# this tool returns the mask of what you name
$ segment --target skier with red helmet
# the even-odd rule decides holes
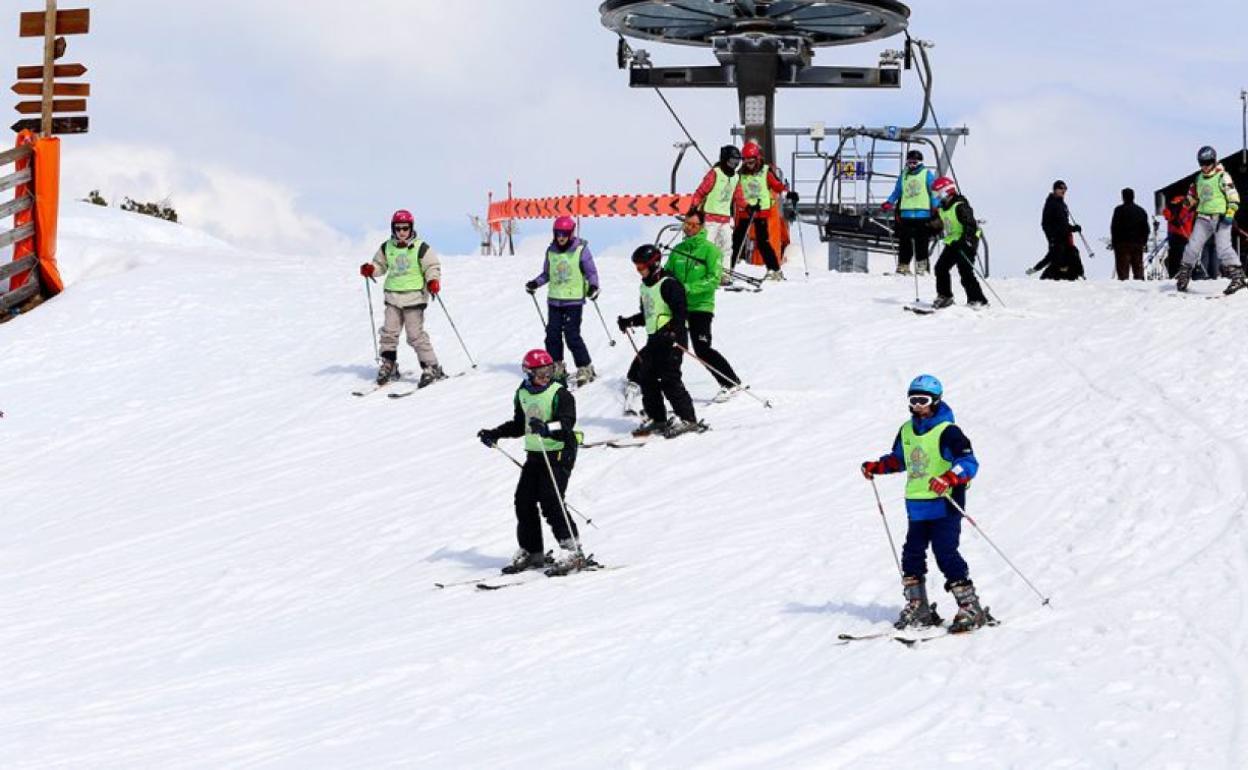
[[[503,573],[510,574],[548,566],[562,574],[589,565],[580,545],[578,528],[565,509],[563,499],[576,458],[578,438],[576,430],[576,402],[571,392],[554,379],[556,363],[546,350],[536,348],[525,355],[522,362],[524,377],[513,398],[513,418],[493,428],[480,430],[476,435],[484,445],[491,448],[502,438],[524,438],[526,457],[514,495],[518,549]],[[541,521],[544,516],[557,541],[561,552],[549,563],[544,550]]]
[[[982,307],[989,304],[973,269],[981,233],[973,211],[967,199],[958,192],[955,182],[947,177],[940,177],[933,183],[932,192],[941,199],[938,211],[943,230],[942,240],[944,248],[935,266],[936,292],[937,296],[931,305],[935,308],[944,308],[954,304],[951,283],[951,269],[956,265],[969,307]]]
[[[556,379],[566,382],[567,373],[564,363],[564,339],[571,352],[577,369],[574,383],[579,387],[593,381],[596,377],[590,354],[581,334],[581,323],[586,299],[594,301],[599,293],[599,277],[587,241],[575,236],[576,224],[572,217],[562,216],[556,219],[553,226],[553,240],[546,252],[542,270],[538,276],[525,284],[526,291],[533,295],[542,285],[547,285],[548,314],[546,328],[545,345],[556,364]]]
[[[697,420],[692,399],[683,384],[681,374],[682,352],[676,345],[688,348],[688,316],[686,292],[680,281],[662,268],[662,251],[654,244],[646,244],[633,251],[632,262],[640,277],[640,312],[630,317],[619,316],[616,323],[624,334],[633,326],[644,326],[648,335],[631,376],[640,384],[646,419],[632,434],[640,437],[660,432],[669,439],[687,432],[705,430],[706,426]],[[674,416],[668,421],[665,397],[671,404]]]
[[[730,265],[734,269],[746,236],[752,235],[767,268],[764,280],[785,280],[779,260],[770,238],[773,221],[773,204],[777,196],[788,188],[772,166],[764,162],[760,145],[750,140],[744,146],[741,152],[743,163],[740,173],[740,187],[746,208],[737,211],[738,226],[734,229]]]
[[[371,280],[376,275],[384,275],[384,324],[380,331],[380,351],[381,361],[376,379],[379,386],[398,379],[401,374],[397,364],[397,350],[400,333],[406,328],[407,341],[416,352],[422,371],[418,384],[421,388],[447,377],[440,366],[428,335],[424,328],[424,313],[429,303],[440,291],[441,268],[438,256],[427,243],[418,238],[414,228],[414,217],[409,211],[400,209],[393,214],[391,222],[391,238],[382,244],[370,262],[363,263],[359,269],[361,275]]]

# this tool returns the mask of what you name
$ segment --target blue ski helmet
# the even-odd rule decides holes
[[[921,374],[912,380],[908,390],[908,394],[924,394],[931,395],[936,400],[940,400],[943,395],[943,387],[940,381],[934,376],[927,374]]]

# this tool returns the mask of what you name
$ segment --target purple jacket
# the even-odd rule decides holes
[[[587,284],[592,287],[599,287],[598,276],[592,254],[586,241],[575,237],[568,240],[566,248],[560,249],[557,243],[553,241],[548,249],[563,253],[575,249],[578,245],[582,247],[580,259],[580,267]],[[549,281],[549,265],[543,254],[543,264],[542,271],[534,280],[538,286],[546,285]],[[561,307],[583,305],[586,300],[561,300],[548,298],[548,305]]]

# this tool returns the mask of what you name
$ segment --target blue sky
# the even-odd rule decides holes
[[[473,253],[477,241],[466,215],[484,213],[487,191],[501,193],[512,179],[520,196],[570,193],[579,176],[588,192],[663,192],[680,132],[652,91],[630,90],[614,61],[614,36],[599,23],[598,2],[565,0],[358,0],[353,3],[277,0],[174,4],[152,0],[112,0],[93,6],[92,33],[72,39],[66,59],[90,66],[92,134],[66,138],[66,191],[77,198],[96,186],[108,197],[170,198],[188,223],[257,248],[355,260],[384,234],[390,210],[410,207],[424,236],[445,253]],[[1030,3],[954,0],[912,3],[911,34],[934,42],[935,100],[943,124],[969,126],[971,138],[956,157],[959,177],[993,241],[996,272],[1016,273],[1039,257],[1043,245],[1038,226],[1040,207],[1054,177],[1070,182],[1069,202],[1100,256],[1093,275],[1110,270],[1100,243],[1121,187],[1132,185],[1147,203],[1147,191],[1192,170],[1196,147],[1210,142],[1226,153],[1240,146],[1240,89],[1248,86],[1248,54],[1230,32],[1243,22],[1242,2],[1211,0],[1194,12],[1163,2]],[[777,105],[780,124],[909,125],[922,106],[912,72],[901,92],[783,92]],[[669,96],[696,138],[710,150],[725,142],[738,113],[732,91],[672,91]],[[600,221],[582,225],[595,243],[616,244],[654,232],[660,220]],[[872,64],[891,40],[849,48],[818,49],[817,64]],[[658,64],[710,64],[709,51],[647,44]],[[38,61],[35,41],[19,40],[0,51],[5,69]],[[698,166],[687,161],[681,187],[696,185]],[[521,234],[541,238],[546,223],[532,223]]]

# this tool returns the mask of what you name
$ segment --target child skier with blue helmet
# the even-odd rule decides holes
[[[966,487],[978,472],[978,463],[969,440],[956,424],[952,410],[943,400],[943,386],[936,377],[924,374],[913,379],[907,391],[911,419],[902,425],[888,454],[862,463],[861,471],[868,480],[879,474],[906,472],[906,506],[909,522],[902,555],[903,589],[907,603],[894,626],[899,629],[914,626],[934,626],[943,622],[935,611],[935,604],[928,602],[925,585],[927,547],[931,546],[938,566],[946,579],[945,589],[953,594],[959,609],[948,629],[954,633],[970,631],[983,626],[990,618],[981,607],[965,561],[958,551],[961,527],[961,512],[949,500],[966,509]]]

